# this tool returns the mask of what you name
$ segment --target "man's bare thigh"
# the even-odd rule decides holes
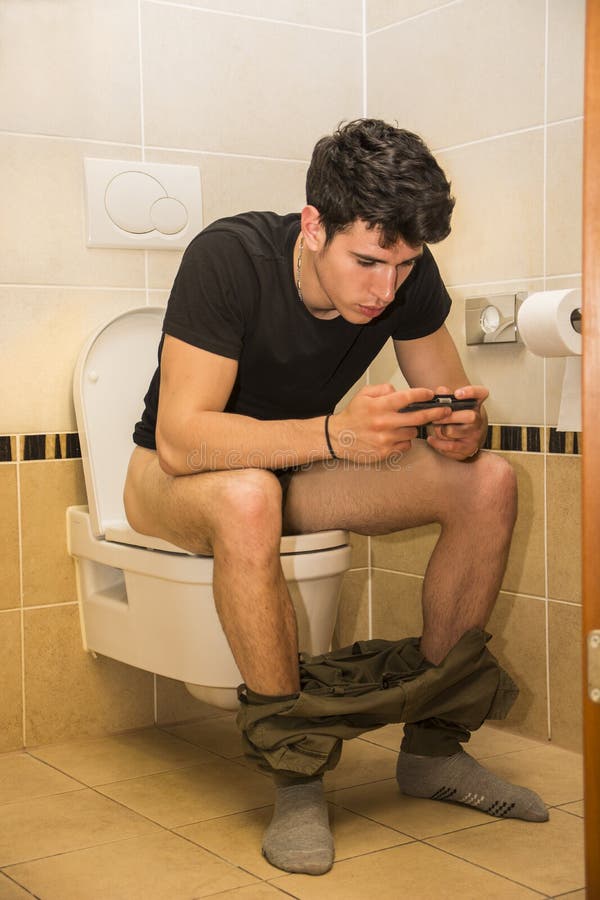
[[[125,509],[129,523],[136,531],[161,538],[194,553],[212,555],[213,537],[218,526],[226,525],[223,500],[226,495],[244,498],[244,492],[269,489],[279,490],[275,476],[270,473],[249,469],[226,470],[173,477],[165,473],[161,468],[155,451],[136,446],[130,459],[124,492]]]
[[[439,521],[451,502],[456,502],[456,495],[468,487],[468,479],[474,475],[476,463],[467,465],[444,457],[432,450],[425,441],[415,440],[411,449],[395,462],[356,467],[349,461],[324,461],[296,473],[289,486],[284,515],[284,533],[300,533],[338,528],[344,528],[363,534],[381,534]]]

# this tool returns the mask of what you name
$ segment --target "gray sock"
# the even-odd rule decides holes
[[[327,805],[324,795],[321,777],[291,778],[275,776],[276,797],[274,814],[263,840],[263,854],[271,864],[285,871],[317,875],[326,873],[332,866],[334,857],[333,840],[329,826]]]
[[[548,811],[540,797],[529,789],[504,781],[482,766],[468,754],[462,750],[448,757],[421,756],[404,752],[399,753],[396,777],[402,792],[411,796],[461,803],[500,818],[515,818],[539,822],[549,820]]]

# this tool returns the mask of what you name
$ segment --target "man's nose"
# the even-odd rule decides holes
[[[379,300],[389,303],[394,297],[396,286],[396,271],[394,267],[387,268],[386,266],[379,274],[376,286],[376,293]]]

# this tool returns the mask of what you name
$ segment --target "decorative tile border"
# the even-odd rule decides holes
[[[0,462],[9,462],[16,461],[16,436],[12,435],[8,435],[6,436],[0,436]]]
[[[542,426],[518,426],[493,424],[489,426],[487,438],[484,445],[486,449],[517,452],[581,455],[582,435],[577,432],[558,432],[555,427],[546,429]],[[78,433],[51,434],[8,435],[0,436],[0,463],[22,461],[57,460],[81,458],[81,451]],[[426,430],[423,426],[419,431],[419,437],[426,437]]]
[[[568,455],[581,455],[582,435],[578,432],[558,432],[555,427],[545,429],[544,426],[530,426],[490,424],[484,448],[493,450],[502,451],[561,454]],[[419,437],[426,437],[426,430],[423,426],[419,431]]]
[[[0,463],[7,463],[21,461],[57,460],[81,458],[81,451],[78,433],[60,433],[57,434],[0,435]]]

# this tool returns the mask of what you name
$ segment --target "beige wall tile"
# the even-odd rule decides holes
[[[511,464],[517,476],[518,488],[518,514],[513,536],[507,567],[502,586],[504,590],[541,596],[545,595],[544,553],[544,460],[542,454],[535,454],[502,452],[502,456]]]
[[[219,218],[236,214],[248,210],[272,210],[281,214],[300,210],[305,202],[304,186],[307,167],[306,163],[226,156],[153,150],[146,153],[146,159],[150,162],[164,162],[197,166],[200,171],[203,195],[203,221],[205,226]],[[182,253],[171,251],[149,251],[148,256],[148,276],[150,286],[171,288]]]
[[[577,603],[581,603],[581,457],[548,454],[547,460],[548,570],[548,591],[551,598]]]
[[[422,613],[421,608],[422,578],[374,569],[372,573],[373,637],[388,640],[398,640],[405,637],[422,635]]]
[[[389,26],[410,17],[433,10],[443,4],[438,0],[368,0],[367,7],[367,27],[368,31]]]
[[[21,615],[20,611],[0,612],[0,658],[2,662],[0,669],[0,696],[2,700],[0,707],[0,752],[14,750],[23,747],[22,716]]]
[[[228,13],[237,13],[249,16],[274,19],[283,22],[291,22],[301,24],[358,31],[362,31],[362,0],[322,0],[318,3],[307,3],[300,0],[183,0],[183,4]]]
[[[68,506],[86,504],[86,498],[81,460],[76,460],[25,462],[21,467],[21,502],[23,557],[23,601],[26,606],[41,604],[68,602],[76,601],[75,573],[74,564],[67,551],[66,540],[66,510]]]
[[[3,202],[0,207],[0,238],[3,248],[0,277],[3,282],[40,285],[45,284],[144,287],[144,252],[136,250],[123,251],[85,247],[83,159],[89,157],[138,160],[141,153],[130,147],[0,134],[0,156],[3,161]]]
[[[11,609],[20,607],[20,575],[17,488],[17,473],[16,464],[12,463],[0,464],[0,609]]]
[[[344,576],[336,626],[333,639],[333,646],[339,648],[350,644],[357,640],[363,640],[369,637],[369,619],[368,570],[362,569],[354,571],[350,571]]]
[[[72,395],[73,375],[79,354],[89,335],[108,320],[129,309],[146,305],[144,291],[106,291],[86,289],[74,290],[56,288],[10,287],[0,289],[0,301],[3,311],[3,351],[0,357],[0,378],[6,389],[0,411],[0,433],[55,433],[77,431]]]
[[[440,532],[440,526],[434,523],[429,525],[372,538],[372,563],[374,567],[419,575],[424,575],[427,566]]]
[[[74,4],[48,3],[38,0],[24,4],[16,0],[5,0],[0,7],[0,30],[4,36],[2,76],[0,80],[0,114],[4,130],[62,135],[125,142],[140,141],[138,18],[136,0],[88,0]]]
[[[369,564],[369,552],[368,537],[350,532],[350,540],[352,548],[352,553],[351,568],[355,569],[367,567]]]
[[[31,746],[89,736],[97,736],[151,725],[153,720],[153,679],[151,674],[101,656],[95,659],[83,650],[78,607],[74,604],[25,611],[25,685],[27,718],[26,727],[27,746]]]
[[[582,120],[549,126],[547,136],[547,273],[552,275],[582,272],[582,208],[583,124]]]
[[[445,282],[452,285],[477,284],[508,279],[540,277],[543,273],[543,134],[541,129],[483,142],[436,154],[438,159],[451,181],[456,201],[451,235],[433,249]]]
[[[544,424],[544,361],[530,353],[521,342],[467,346],[466,341],[465,320],[466,298],[493,297],[499,294],[514,294],[521,291],[532,292],[543,289],[543,279],[523,279],[520,283],[460,285],[449,289],[452,305],[446,324],[461,358],[470,383],[486,385],[490,393],[486,406],[490,423],[515,424]],[[371,383],[392,382],[399,390],[407,386],[399,371],[392,343],[388,341],[369,369]],[[443,245],[432,248],[434,255],[439,255]],[[525,382],[528,386],[526,391],[520,389]]]
[[[550,681],[551,736],[553,742],[559,746],[582,753],[582,641],[581,608],[577,606],[549,601],[549,659]]]
[[[546,663],[546,634],[544,601],[501,593],[486,628],[493,636],[488,647],[519,687],[520,693],[513,707],[505,720],[492,722],[495,727],[506,727],[509,731],[542,739],[548,738],[547,711]]]
[[[157,725],[202,722],[209,718],[220,717],[224,715],[223,709],[203,702],[196,698],[188,691],[183,682],[161,676],[156,674]]]
[[[544,463],[542,454],[502,453],[517,473],[519,496],[519,511],[506,572],[503,582],[503,589],[544,596],[545,592],[544,569]],[[372,564],[376,567],[420,575],[424,574],[439,533],[439,526],[433,525],[379,537],[372,538]],[[378,595],[374,590],[374,605]]]
[[[571,0],[567,3],[562,0],[550,0],[548,7],[548,117],[550,122],[583,114],[583,72],[585,29],[585,0]]]
[[[143,8],[145,139],[153,145],[301,159],[307,157],[316,139],[333,128],[341,118],[353,118],[360,114],[361,92],[361,37],[237,17],[219,16],[192,9],[147,5]]]
[[[368,40],[368,109],[370,115],[400,122],[401,126],[421,134],[433,148],[446,147],[540,124],[544,114],[544,42],[545,0],[531,0],[527,5],[517,0],[506,0],[501,4],[488,0],[465,0],[461,3],[442,6],[432,15],[415,18],[395,27],[370,36]]]

